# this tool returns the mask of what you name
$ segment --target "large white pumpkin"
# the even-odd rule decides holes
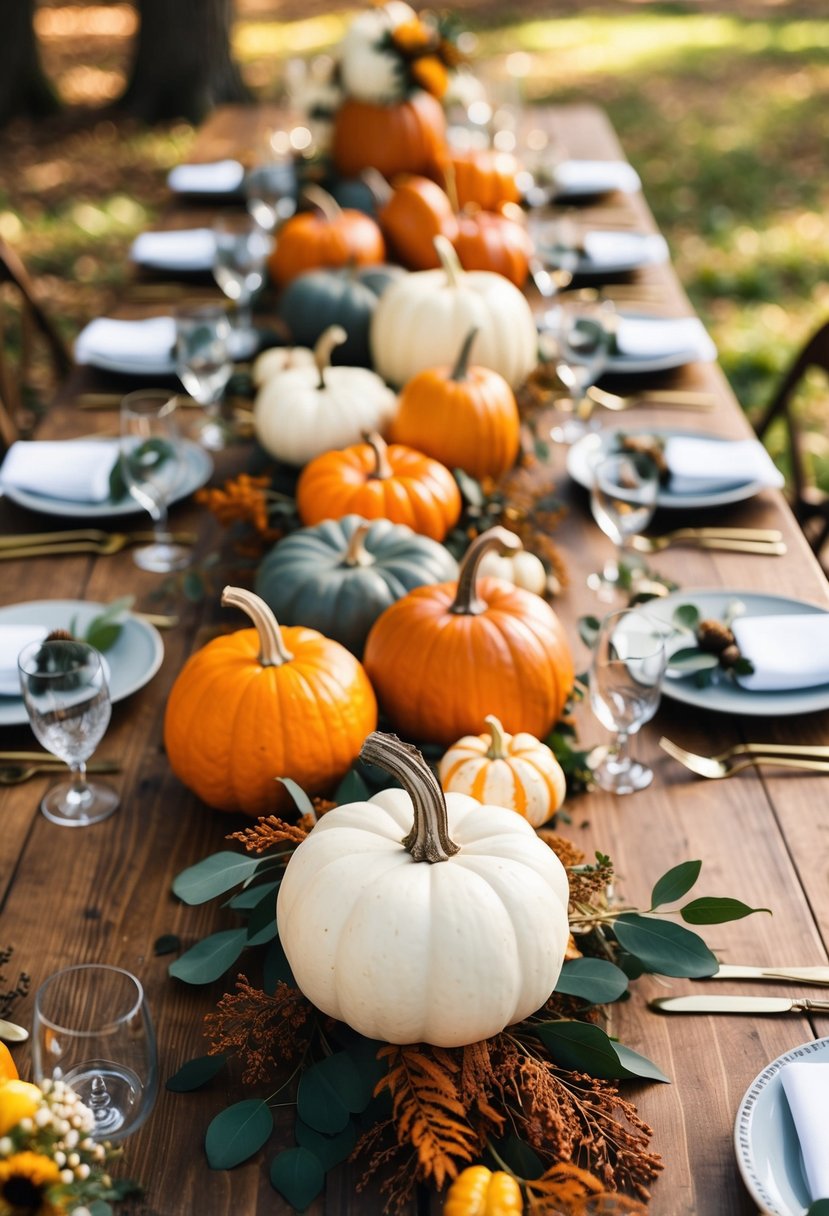
[[[524,294],[503,276],[489,271],[463,271],[449,241],[439,236],[434,239],[442,264],[440,269],[412,273],[395,283],[382,296],[372,316],[370,344],[374,369],[388,382],[398,387],[426,368],[444,365],[453,366],[463,341],[472,329],[478,329],[474,351],[476,364],[499,371],[514,390],[524,382],[537,363],[538,334],[530,307]]]
[[[417,751],[393,737],[373,733],[364,746],[362,757],[389,769],[406,788],[381,792],[368,802],[345,805],[325,814],[290,859],[278,896],[277,919],[280,938],[298,986],[315,1006],[370,1038],[400,1044],[423,1042],[445,1047],[465,1045],[494,1035],[542,1007],[556,985],[568,940],[568,881],[560,861],[523,818],[501,807],[486,806],[460,793],[445,796]]]
[[[300,467],[322,453],[360,442],[365,432],[385,431],[397,410],[397,397],[376,374],[364,368],[328,365],[331,350],[346,339],[345,330],[333,325],[322,334],[316,345],[313,364],[294,366],[274,373],[261,385],[255,401],[253,419],[256,437],[264,449],[277,459]]]

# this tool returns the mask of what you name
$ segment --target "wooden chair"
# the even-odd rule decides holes
[[[826,321],[808,340],[791,365],[775,395],[760,418],[755,424],[755,430],[760,440],[764,439],[772,424],[781,418],[787,434],[791,467],[791,505],[813,550],[819,557],[829,538],[829,496],[812,483],[809,477],[803,434],[794,410],[794,393],[808,371],[813,368],[822,369],[829,377],[829,321]]]
[[[20,357],[13,365],[8,353],[2,315],[0,315],[0,445],[5,448],[18,437],[22,408],[21,387],[24,383],[31,359],[35,335],[39,333],[44,341],[55,371],[61,377],[65,376],[72,366],[72,357],[58,331],[38,300],[35,285],[18,255],[6,242],[0,239],[0,283],[12,283],[20,300],[19,327]]]

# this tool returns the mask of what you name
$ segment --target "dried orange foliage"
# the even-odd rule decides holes
[[[284,843],[297,845],[305,839],[310,829],[304,825],[292,825],[274,815],[259,818],[253,826],[230,834],[227,839],[238,840],[249,853],[261,854],[268,849]]]
[[[196,501],[205,506],[214,514],[220,524],[226,527],[239,522],[249,524],[262,540],[269,542],[279,539],[283,533],[281,529],[271,527],[268,508],[268,494],[271,482],[268,476],[255,477],[247,474],[242,474],[226,481],[223,488],[209,488],[200,490],[195,494]]]
[[[526,1183],[528,1209],[531,1216],[608,1216],[639,1216],[646,1213],[646,1209],[641,1202],[613,1192],[608,1192],[594,1175],[568,1163],[556,1164],[540,1178]]]
[[[227,993],[220,1000],[216,1011],[205,1016],[205,1033],[210,1040],[209,1055],[223,1053],[241,1058],[243,1064],[242,1081],[247,1085],[277,1077],[286,1067],[291,1068],[303,1057],[314,1029],[314,1009],[300,991],[280,981],[273,996],[252,986],[245,975],[237,976],[236,993]]]

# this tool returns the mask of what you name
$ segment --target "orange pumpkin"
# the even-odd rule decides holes
[[[471,204],[488,211],[496,211],[504,203],[519,203],[520,193],[516,178],[519,171],[518,163],[512,154],[488,148],[451,151],[443,176],[449,175],[453,181],[458,207],[463,208]]]
[[[499,477],[513,465],[518,454],[520,441],[520,422],[516,398],[507,381],[496,371],[480,366],[469,367],[470,352],[478,330],[472,329],[466,336],[453,368],[435,368],[422,371],[409,381],[402,392],[392,430],[394,441],[420,449],[450,468],[461,467],[476,478]]]
[[[461,516],[462,500],[455,479],[445,466],[409,446],[395,445],[388,447],[379,434],[371,434],[365,443],[322,454],[310,462],[302,472],[297,487],[297,506],[302,523],[311,525],[352,514],[368,519],[386,518],[440,542]]]
[[[443,107],[435,97],[424,91],[416,91],[405,100],[393,105],[376,104],[348,98],[340,105],[335,116],[332,140],[332,153],[337,172],[346,177],[358,176],[366,167],[373,166],[388,179],[402,173],[437,175],[446,148],[445,141],[446,122]]]
[[[13,1059],[9,1050],[4,1043],[0,1042],[0,1084],[5,1081],[18,1079],[19,1075]]]
[[[575,681],[572,656],[560,622],[548,604],[538,596],[496,579],[477,579],[477,567],[481,557],[492,548],[513,551],[521,546],[516,536],[502,528],[493,528],[473,541],[462,562],[458,582],[418,587],[387,609],[374,624],[368,636],[364,658],[366,669],[383,707],[396,730],[405,738],[451,744],[460,736],[476,733],[488,714],[496,714],[509,733],[527,732],[543,739],[560,716]]]
[[[164,741],[171,767],[178,778],[212,808],[257,816],[268,814],[288,803],[288,795],[276,778],[289,776],[311,794],[327,791],[351,768],[365,737],[377,724],[377,702],[362,665],[341,645],[308,628],[296,627],[281,629],[266,603],[251,592],[228,586],[223,592],[221,604],[239,606],[255,625],[215,639],[190,657],[175,681],[165,710]]]
[[[461,264],[465,270],[486,270],[501,274],[522,289],[528,277],[530,261],[533,255],[532,240],[523,224],[505,214],[474,209],[470,207],[459,215],[458,232],[454,240],[454,246]]]
[[[434,243],[434,237],[441,234],[453,242],[458,233],[458,222],[448,196],[435,182],[422,176],[410,175],[395,182],[394,192],[378,214],[379,223],[396,259],[409,269],[420,270],[440,267],[440,262]]]
[[[368,265],[383,262],[385,258],[385,245],[381,231],[375,221],[361,211],[341,208],[327,192],[316,186],[308,186],[305,191],[307,198],[315,204],[315,210],[298,213],[285,222],[281,229],[268,263],[271,276],[280,286],[285,286],[302,273],[322,267],[336,268],[348,265]]]

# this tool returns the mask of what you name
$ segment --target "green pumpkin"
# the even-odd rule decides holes
[[[305,625],[345,645],[354,655],[361,656],[370,627],[386,608],[417,586],[457,579],[457,563],[440,543],[382,518],[369,522],[354,514],[296,531],[280,541],[264,559],[258,571],[255,588],[283,625]]]
[[[380,295],[394,281],[406,273],[400,266],[377,265],[368,267],[310,271],[299,276],[291,282],[282,295],[279,307],[279,316],[288,328],[295,345],[313,347],[322,333],[332,325],[341,325],[348,335],[347,339],[334,353],[332,362],[344,365],[370,367],[369,332],[371,318]]]

